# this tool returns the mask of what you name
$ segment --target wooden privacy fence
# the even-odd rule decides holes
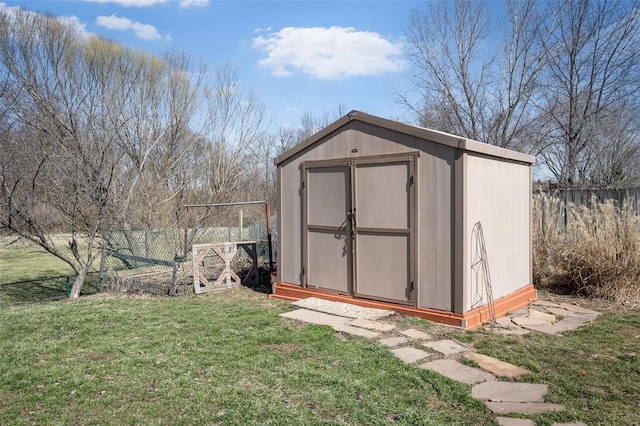
[[[592,207],[592,196],[595,196],[601,203],[612,199],[617,207],[622,207],[626,201],[630,202],[636,214],[640,215],[640,205],[638,201],[640,197],[640,187],[635,188],[615,189],[558,189],[534,191],[534,195],[541,192],[553,197],[557,197],[566,204],[571,202],[578,207],[583,206],[590,208]]]

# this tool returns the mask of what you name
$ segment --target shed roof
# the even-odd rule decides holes
[[[318,142],[325,137],[350,122],[356,120],[433,142],[467,151],[486,155],[500,159],[504,159],[531,164],[535,164],[535,156],[484,143],[443,132],[386,119],[354,110],[346,115],[275,158],[275,163],[280,164],[290,158]]]

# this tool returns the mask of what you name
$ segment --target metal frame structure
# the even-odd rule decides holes
[[[274,266],[272,242],[271,210],[270,205],[267,201],[245,201],[243,202],[221,203],[189,204],[184,206],[185,210],[184,248],[183,258],[186,259],[188,249],[189,209],[192,208],[222,207],[248,205],[254,205],[265,204],[265,210],[267,233],[267,239],[269,259],[269,264],[270,272],[274,271]]]

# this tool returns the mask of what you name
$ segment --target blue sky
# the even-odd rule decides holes
[[[71,20],[84,31],[118,41],[129,46],[157,53],[170,49],[187,52],[197,59],[202,59],[211,69],[228,62],[238,66],[244,85],[254,90],[274,117],[276,126],[282,123],[298,123],[300,116],[307,110],[319,116],[326,111],[334,112],[340,102],[347,110],[356,109],[389,118],[411,120],[405,111],[391,100],[391,85],[402,87],[407,65],[402,56],[401,48],[410,10],[423,7],[425,3],[419,1],[255,1],[177,0],[28,0],[24,1],[3,1],[6,6],[19,6],[39,12],[48,12]]]

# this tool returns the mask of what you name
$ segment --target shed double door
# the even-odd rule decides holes
[[[308,287],[365,298],[404,304],[413,304],[413,200],[414,186],[413,182],[414,160],[408,157],[391,161],[351,160],[342,164],[313,162],[304,165],[304,222],[303,283]]]

